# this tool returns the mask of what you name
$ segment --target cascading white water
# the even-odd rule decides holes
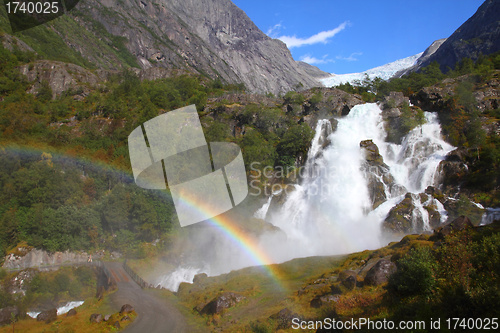
[[[169,290],[176,291],[181,283],[184,282],[192,283],[195,275],[207,271],[194,267],[189,266],[185,267],[179,267],[173,272],[167,275],[161,276],[154,282],[154,286],[160,286]]]
[[[76,308],[80,306],[85,302],[83,301],[71,301],[73,302],[69,302],[64,305],[57,308],[57,315],[60,315],[65,314],[71,310],[71,309]],[[32,318],[36,318],[40,312],[41,311],[30,311],[26,314]]]
[[[386,135],[380,109],[375,103],[355,106],[346,117],[338,119],[337,129],[333,133],[329,120],[319,120],[302,175],[302,182],[289,192],[283,206],[277,211],[268,213],[272,197],[253,216],[266,219],[286,233],[286,241],[281,234],[271,233],[262,235],[259,241],[263,250],[273,262],[279,263],[298,257],[339,254],[377,248],[384,245],[380,226],[391,209],[403,199],[406,191],[416,194],[423,192],[428,186],[435,185],[438,164],[454,148],[442,140],[436,114],[425,113],[427,123],[412,130],[399,145],[385,142]],[[199,235],[195,242],[204,253],[197,254],[199,265],[181,266],[171,273],[159,278],[156,283],[175,291],[181,282],[192,282],[194,275],[203,272],[215,275],[255,264],[247,254],[234,247],[214,233],[210,236]],[[394,179],[397,191],[385,186],[387,200],[373,210],[369,192],[366,171],[362,167],[366,160],[359,142],[371,139],[377,146]],[[414,217],[422,220],[425,229],[429,229],[429,216],[424,206],[430,202],[420,202],[419,195],[414,195]],[[441,223],[447,218],[444,208],[437,200],[434,204],[441,215]],[[382,180],[381,175],[372,174]]]
[[[383,142],[375,142],[379,147],[381,155],[384,157],[384,162],[390,167],[391,173],[394,177],[397,183],[403,185],[409,191],[413,193],[419,193],[424,191],[426,187],[430,186],[435,184],[437,174],[436,171],[439,164],[445,157],[450,152],[456,148],[445,142],[441,137],[441,128],[436,113],[425,112],[426,123],[413,129],[403,140],[400,145]]]
[[[318,148],[326,139],[317,134],[324,131],[325,121],[318,122],[316,133],[306,165],[306,176],[294,192],[290,194],[282,209],[273,215],[270,221],[284,231],[295,246],[284,251],[294,257],[313,255],[345,253],[383,246],[380,225],[391,209],[405,197],[399,193],[392,193],[386,188],[388,200],[372,211],[368,188],[367,179],[361,170],[364,157],[359,143],[364,140],[371,140],[378,146],[384,161],[389,167],[398,189],[404,188],[415,194],[423,192],[427,187],[435,183],[438,165],[450,151],[454,148],[442,140],[437,115],[425,112],[427,122],[411,131],[403,140],[400,145],[385,142],[385,133],[380,109],[375,103],[355,106],[347,116],[338,120],[337,130],[328,137],[330,144],[322,151]],[[429,216],[424,206],[430,202],[422,203],[416,194],[414,201],[415,208],[414,218],[422,221],[425,229],[429,229]],[[437,209],[445,216],[444,208],[436,202]]]

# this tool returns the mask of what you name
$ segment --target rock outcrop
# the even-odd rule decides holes
[[[397,269],[395,264],[390,261],[385,259],[381,259],[368,271],[365,277],[364,281],[365,285],[377,286],[388,282],[388,279],[391,274],[395,273]]]
[[[229,308],[235,305],[245,299],[245,297],[241,295],[231,292],[226,292],[221,295],[215,298],[203,307],[201,311],[202,314],[208,314],[212,315],[221,313],[225,309]]]
[[[36,321],[42,321],[48,324],[49,323],[53,321],[57,320],[57,309],[54,308],[46,311],[43,311],[37,315],[36,319],[38,320]]]
[[[58,265],[70,263],[72,264],[77,263],[86,263],[88,259],[88,254],[84,252],[78,253],[69,251],[49,253],[43,250],[33,249],[21,256],[19,255],[11,254],[6,257],[2,267],[9,269],[24,269],[32,267],[43,266]]]
[[[389,167],[385,164],[377,146],[372,140],[365,140],[360,142],[360,146],[365,156],[365,161],[362,165],[362,170],[368,182],[368,189],[373,209],[377,207],[391,196],[391,188],[395,187],[394,179],[390,172]]]
[[[383,230],[389,234],[401,236],[406,234],[415,233],[422,233],[426,231],[430,231],[442,223],[441,215],[438,207],[442,206],[441,202],[431,195],[424,193],[417,194],[407,193],[402,201],[391,209],[388,215],[382,225]]]

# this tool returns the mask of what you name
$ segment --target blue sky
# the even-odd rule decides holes
[[[279,38],[286,42],[296,60],[306,60],[327,72],[339,74],[359,72],[422,52],[436,39],[448,37],[463,23],[476,12],[483,0],[364,0],[245,0],[231,0],[245,12],[262,31],[274,38]]]

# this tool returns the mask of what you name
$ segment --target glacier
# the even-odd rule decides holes
[[[358,73],[340,74],[331,74],[331,76],[321,79],[320,80],[322,84],[326,87],[333,87],[341,84],[348,83],[355,85],[357,81],[362,82],[367,74],[370,79],[373,79],[379,77],[384,80],[387,80],[391,78],[398,72],[402,70],[406,69],[415,65],[418,59],[422,56],[423,52],[418,54],[405,58],[397,60],[393,62],[367,70],[367,71]]]

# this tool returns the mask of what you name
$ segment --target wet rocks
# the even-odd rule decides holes
[[[57,309],[54,308],[46,311],[43,311],[36,316],[37,321],[43,321],[48,324],[49,323],[56,320],[57,318]]]
[[[411,233],[421,233],[425,231],[431,231],[433,227],[439,226],[441,223],[441,215],[437,206],[441,204],[434,196],[424,193],[418,194],[407,193],[402,201],[391,209],[388,215],[382,224],[382,228],[386,233],[399,236]]]
[[[394,179],[390,172],[389,167],[385,164],[377,146],[372,140],[365,140],[360,142],[360,146],[365,156],[365,161],[362,165],[362,169],[368,182],[368,188],[371,201],[374,209],[387,200],[390,195],[391,188],[395,187]]]
[[[231,292],[226,292],[221,295],[215,298],[204,306],[201,311],[202,314],[208,314],[212,315],[221,313],[225,309],[229,308],[235,305],[245,299],[245,297],[241,295]]]
[[[386,259],[381,259],[368,271],[365,277],[364,281],[365,285],[377,286],[388,282],[388,277],[392,274],[397,271],[396,265],[392,262]]]

